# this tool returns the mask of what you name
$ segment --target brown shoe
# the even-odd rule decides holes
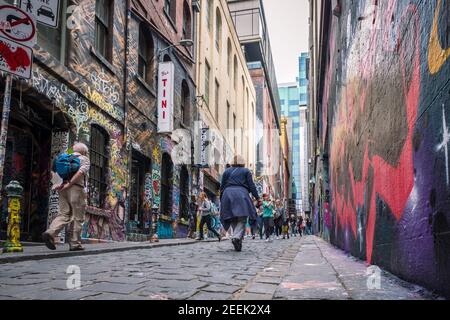
[[[81,246],[76,246],[74,247],[70,247],[69,251],[81,251],[85,250],[85,248]]]
[[[51,250],[56,250],[56,247],[54,243],[54,239],[49,233],[45,232],[42,235],[42,239],[44,242],[47,248]]]

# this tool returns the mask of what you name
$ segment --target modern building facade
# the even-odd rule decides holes
[[[275,197],[281,197],[280,154],[280,120],[281,116],[276,77],[272,58],[270,42],[263,4],[262,0],[228,0],[228,4],[231,14],[253,81],[256,93],[256,180],[260,193],[268,193]]]
[[[301,209],[302,214],[310,215],[309,194],[309,166],[308,139],[309,135],[308,124],[308,108],[309,102],[308,91],[309,80],[308,82],[309,74],[309,53],[301,53],[299,60],[299,75],[298,79],[299,97],[299,124],[300,140],[299,138],[300,156],[299,163],[300,171]]]
[[[256,151],[254,137],[256,118],[256,94],[239,41],[226,0],[206,0],[201,2],[201,9],[197,23],[198,41],[196,61],[197,98],[199,129],[207,132],[206,139],[201,140],[198,150],[202,150],[201,145],[209,141],[209,145],[203,149],[204,155],[198,154],[198,159],[203,158],[203,163],[196,161],[200,168],[199,175],[199,188],[207,192],[212,200],[217,200],[221,178],[226,164],[230,162],[235,154],[239,154],[246,160],[247,166],[250,170],[255,171]]]
[[[292,143],[290,147],[292,155],[292,181],[290,198],[295,202],[296,213],[300,215],[301,211],[302,190],[301,186],[300,145],[300,120],[299,97],[299,90],[297,82],[280,84],[278,89],[279,93],[282,116],[292,121],[292,126],[291,139]]]

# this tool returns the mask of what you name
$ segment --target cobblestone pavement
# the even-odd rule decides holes
[[[86,256],[63,257],[37,261],[25,261],[0,265],[0,299],[120,299],[193,299],[197,300],[228,299],[232,300],[299,299],[425,299],[433,297],[419,287],[406,283],[387,273],[381,272],[380,290],[368,290],[367,285],[366,264],[349,257],[317,237],[310,236],[302,238],[294,237],[289,240],[275,240],[269,243],[259,240],[245,239],[242,252],[234,252],[230,241],[201,243],[185,246],[164,247],[120,252],[115,252]],[[67,268],[72,265],[79,265],[81,274],[81,289],[67,289]]]

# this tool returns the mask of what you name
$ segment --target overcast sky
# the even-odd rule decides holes
[[[309,27],[308,23],[309,11],[309,7],[308,0],[263,0],[270,38],[277,79],[277,83],[295,82],[298,75],[298,58],[301,52],[308,52]]]

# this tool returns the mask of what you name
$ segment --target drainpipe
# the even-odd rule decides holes
[[[125,147],[128,152],[128,181],[125,187],[127,190],[131,190],[132,151],[131,139],[130,139],[128,126],[129,112],[129,105],[127,97],[128,78],[129,74],[128,69],[129,42],[129,34],[130,6],[130,0],[126,0],[125,15],[124,33],[125,41],[123,77],[123,90],[124,112],[124,137]],[[129,196],[125,199],[123,199],[125,204],[124,222],[125,236],[125,242],[126,240],[126,226],[128,221],[128,217],[129,201],[130,201]],[[124,194],[128,195],[128,192],[124,193]]]

